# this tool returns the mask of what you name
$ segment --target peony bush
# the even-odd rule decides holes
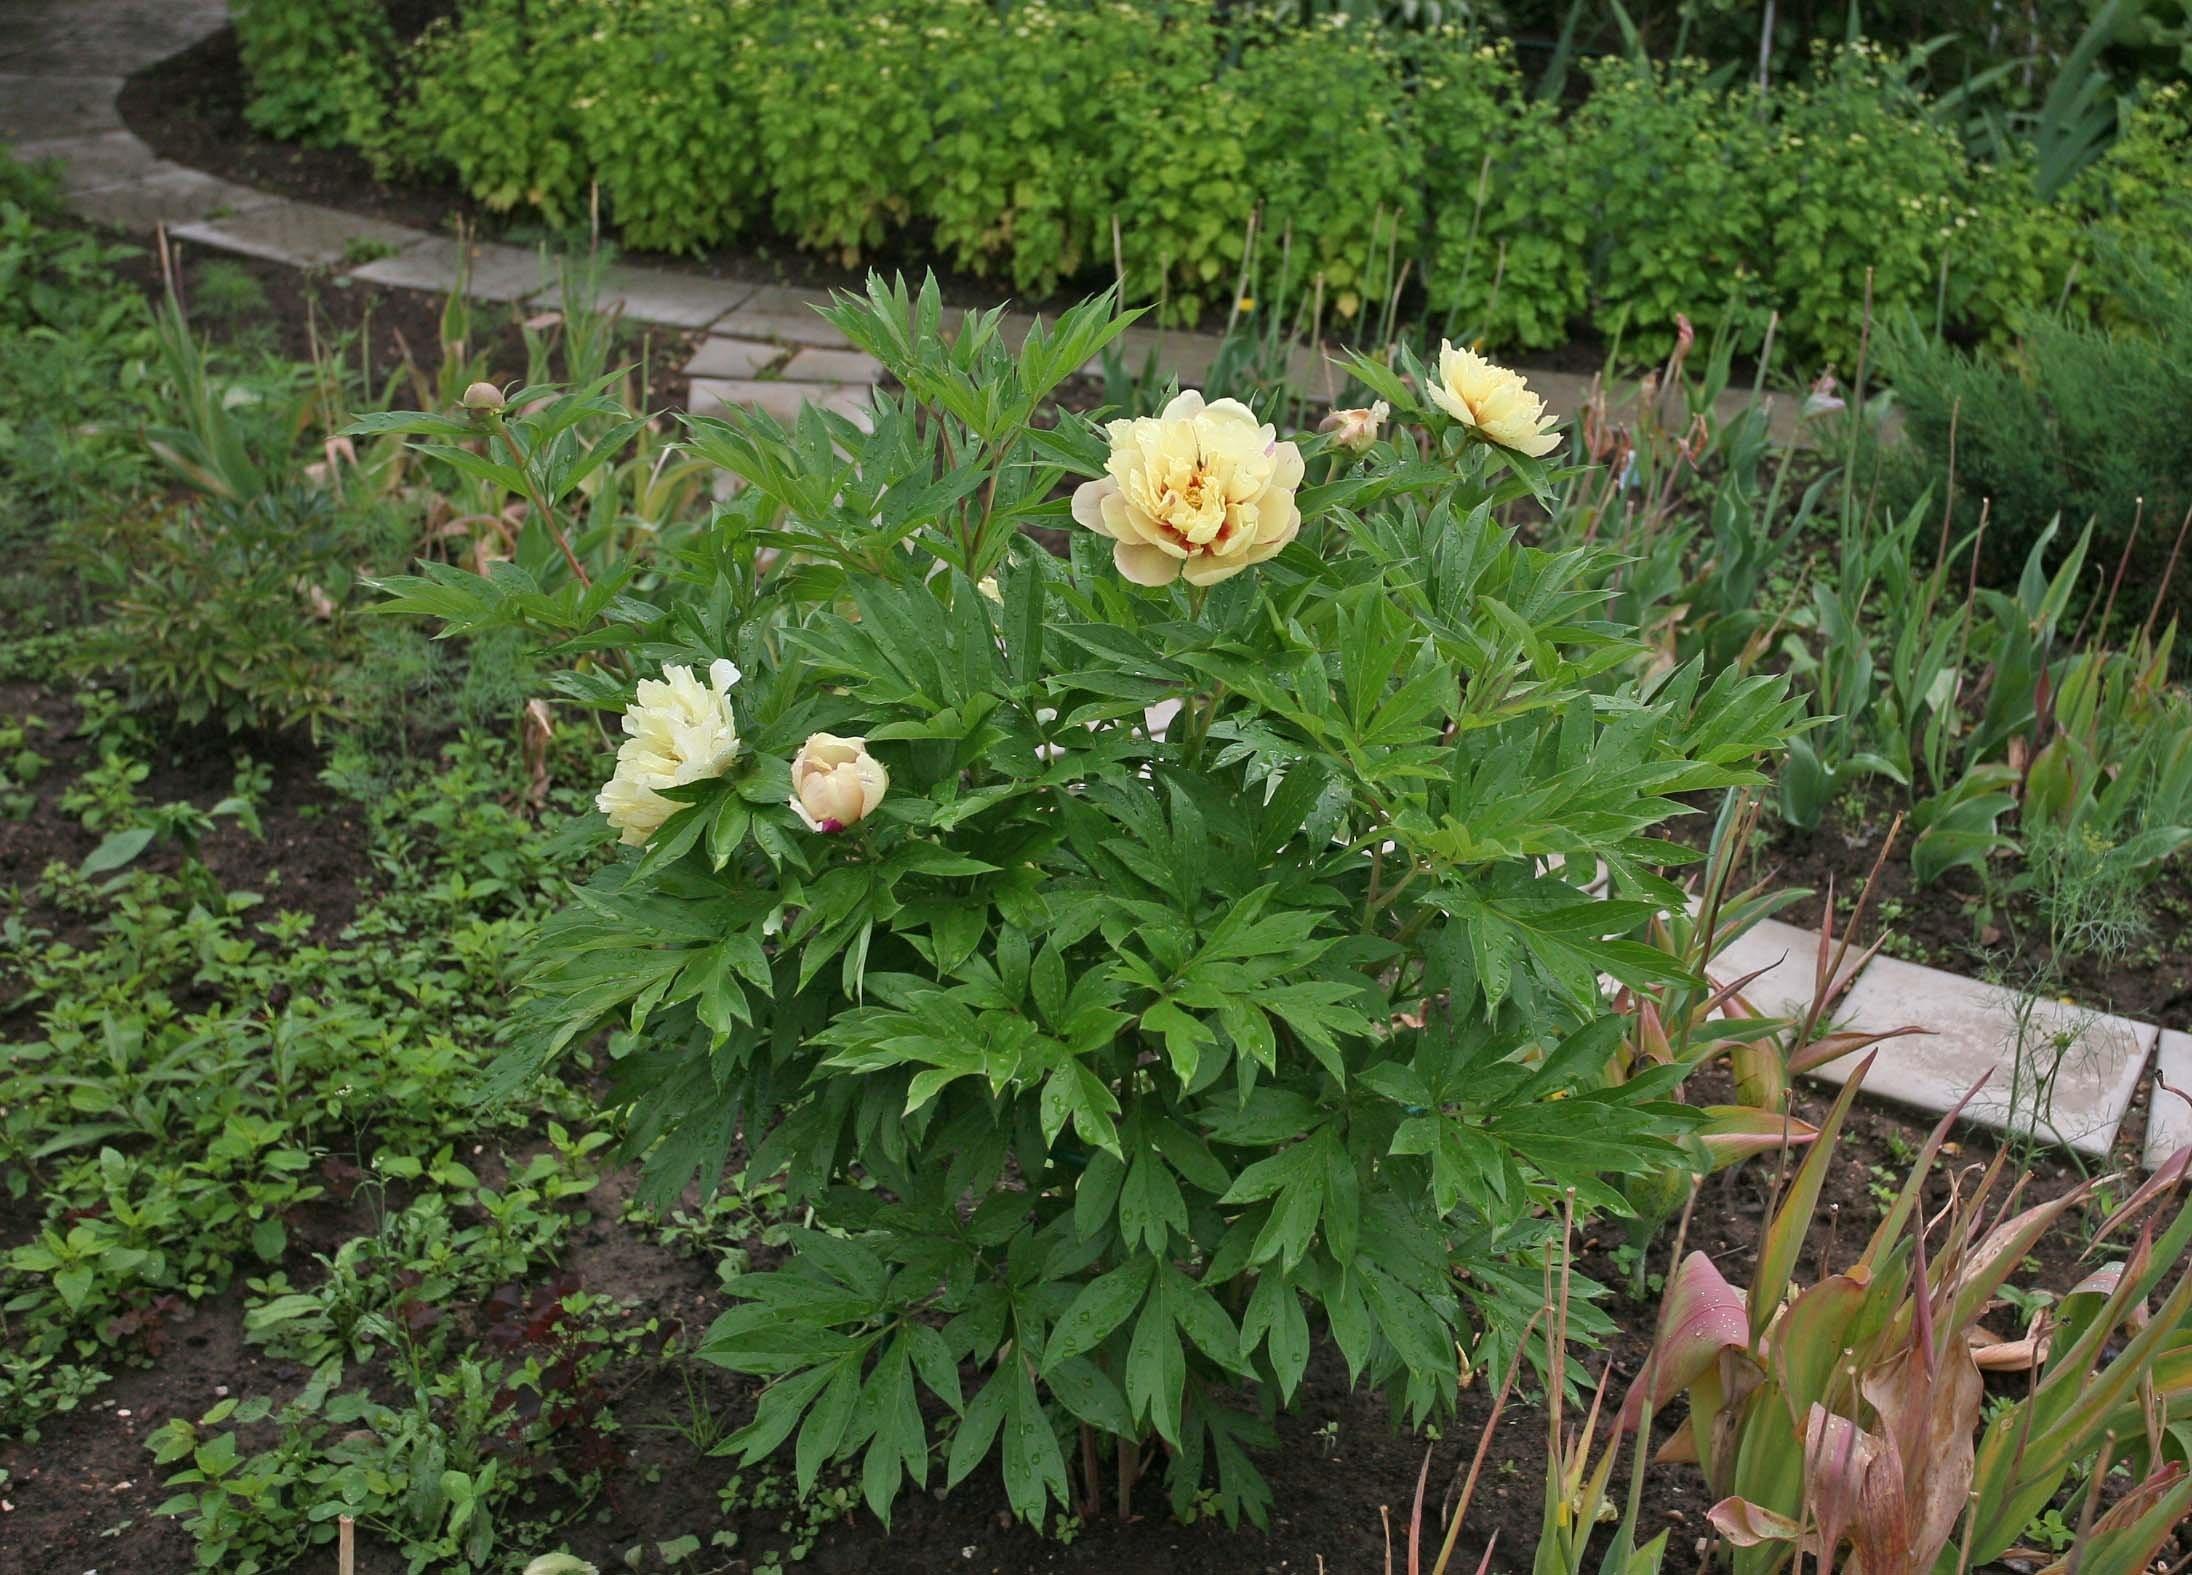
[[[1648,671],[1587,553],[1531,547],[1513,529],[1575,476],[1521,380],[1478,362],[1353,366],[1374,401],[1319,433],[1284,434],[1241,405],[1181,391],[1156,419],[1104,423],[1050,407],[1050,394],[1128,321],[1105,297],[1008,347],[993,313],[945,330],[936,292],[875,284],[826,315],[902,384],[859,422],[809,407],[790,428],[756,412],[689,420],[689,451],[734,478],[704,534],[647,563],[581,561],[563,513],[590,467],[567,437],[593,391],[515,390],[500,409],[369,418],[446,451],[496,442],[535,507],[516,559],[484,577],[444,565],[389,585],[391,604],[468,632],[528,630],[566,703],[625,713],[626,738],[597,814],[575,830],[572,903],[538,933],[502,1086],[562,1056],[598,1066],[655,1197],[714,1187],[729,1162],[784,1180],[812,1212],[782,1264],[736,1277],[704,1353],[767,1384],[729,1449],[753,1461],[788,1446],[801,1485],[842,1461],[880,1516],[903,1490],[995,1470],[1019,1515],[1147,1504],[1154,1476],[1173,1505],[1262,1520],[1269,1502],[1255,1459],[1321,1343],[1415,1424],[1448,1414],[1467,1365],[1502,1367],[1532,1336],[1562,1207],[1621,1212],[1626,1179],[1688,1167],[1675,1064],[1609,1078],[1622,1033],[1600,981],[1643,987],[1681,975],[1639,932],[1680,895],[1666,872],[1692,855],[1652,834],[1681,794],[1747,783],[1793,720],[1781,679]],[[1604,1330],[1579,1283],[1572,1329]]]

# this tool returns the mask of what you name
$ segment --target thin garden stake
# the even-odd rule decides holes
[[[2118,591],[2127,568],[2130,555],[2143,524],[2144,497],[2136,499],[2133,525],[2121,553],[2108,593],[2100,624],[2100,638],[2105,642]]]
[[[2188,507],[2186,514],[2175,539],[2151,608],[2141,632],[2141,643],[2150,643],[2155,622],[2165,603],[2187,532],[2192,529],[2192,507]]]

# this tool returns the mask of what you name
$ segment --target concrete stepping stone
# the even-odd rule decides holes
[[[2160,1032],[2156,1055],[2156,1080],[2151,1099],[2143,1161],[2145,1168],[2153,1171],[2182,1148],[2192,1144],[2192,1034],[2174,1030]]]
[[[180,168],[159,160],[148,145],[128,130],[119,128],[74,136],[52,137],[19,143],[13,150],[16,160],[33,164],[55,159],[62,163],[61,189],[71,194],[131,183],[158,172]]]
[[[691,381],[688,409],[697,416],[720,416],[725,406],[738,405],[762,411],[788,427],[794,424],[805,406],[811,404],[846,416],[869,430],[868,388],[859,385],[798,383],[774,379],[700,379]]]
[[[123,127],[116,101],[124,83],[121,77],[101,75],[83,76],[0,74],[0,139],[53,139],[93,134]]]
[[[82,217],[114,229],[143,232],[165,225],[172,229],[204,221],[246,214],[281,200],[274,195],[181,166],[169,165],[133,182],[72,194],[69,200],[73,211]]]
[[[220,249],[303,267],[332,267],[354,260],[360,267],[376,259],[359,255],[361,251],[401,252],[428,239],[424,232],[323,206],[280,199],[248,213],[180,226],[173,233],[177,238]]]
[[[541,291],[545,270],[554,267],[531,249],[476,241],[469,245],[469,271],[466,277],[466,294],[469,299],[499,302],[517,301]],[[434,235],[393,255],[373,260],[349,271],[352,278],[377,284],[447,294],[457,282],[460,259],[459,242],[449,237]]]
[[[785,344],[829,348],[850,348],[850,341],[834,326],[818,315],[816,308],[830,304],[827,292],[805,292],[781,286],[764,286],[753,290],[716,327],[719,334],[750,340],[770,340]]]
[[[800,348],[781,372],[785,381],[809,383],[874,384],[884,376],[884,368],[878,360],[863,351],[811,348]]]
[[[1966,1118],[1997,1130],[2016,1130],[2099,1157],[2109,1153],[2159,1032],[2155,1027],[2053,1001],[2036,1002],[2020,1048],[2010,991],[1882,955],[1873,959],[1847,995],[1840,1017],[1854,1027],[1881,1031],[1913,1023],[1931,1032],[1882,1044],[1864,1092],[1935,1113],[1950,1109],[1985,1074],[1987,1081],[1965,1110]],[[1839,1084],[1865,1059],[1861,1054],[1821,1068],[1815,1076]],[[2040,1085],[2052,1069],[2052,1094],[2045,1096]]]
[[[690,357],[684,369],[689,378],[716,380],[748,380],[773,367],[790,353],[786,347],[772,343],[712,334],[703,340]]]
[[[616,264],[602,271],[594,300],[597,308],[616,306],[627,319],[684,328],[707,328],[740,304],[751,292],[752,287],[735,281],[719,280],[700,275]],[[540,291],[532,299],[535,304],[560,309],[564,298],[561,282]]]

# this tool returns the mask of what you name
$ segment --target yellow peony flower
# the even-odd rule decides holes
[[[1260,423],[1248,407],[1228,398],[1206,405],[1198,392],[1185,390],[1157,417],[1112,422],[1108,475],[1077,488],[1071,508],[1077,523],[1114,539],[1114,561],[1123,577],[1140,584],[1162,587],[1183,575],[1192,584],[1206,587],[1277,554],[1296,536],[1301,522],[1293,494],[1303,475],[1303,462],[1296,444],[1276,442],[1274,428]]]
[[[867,752],[864,737],[844,738],[818,731],[807,740],[793,761],[791,807],[810,830],[826,834],[841,832],[873,812],[888,791],[889,779],[886,768]]]
[[[1542,398],[1529,390],[1522,375],[1489,361],[1465,348],[1458,349],[1442,340],[1437,383],[1427,390],[1432,402],[1494,443],[1532,457],[1542,457],[1558,447],[1561,439],[1552,431],[1553,418],[1546,414]]]
[[[739,671],[729,660],[718,659],[709,666],[706,684],[687,666],[666,666],[661,680],[641,680],[634,703],[627,708],[622,725],[627,737],[619,749],[615,773],[597,797],[597,808],[619,832],[625,845],[644,846],[680,806],[662,795],[660,790],[723,775],[739,752],[739,742],[728,691],[739,681]]]

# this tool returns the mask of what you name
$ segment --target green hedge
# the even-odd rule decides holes
[[[1819,53],[1799,82],[1767,93],[1719,86],[1696,65],[1602,64],[1581,107],[1565,115],[1528,95],[1510,51],[1457,27],[1405,32],[1332,15],[1311,26],[1178,0],[469,0],[410,44],[391,44],[379,12],[335,0],[237,0],[259,123],[288,135],[350,138],[389,167],[450,173],[487,206],[577,224],[597,183],[605,215],[629,246],[680,252],[732,241],[764,221],[804,247],[853,265],[898,242],[1021,293],[1045,294],[1126,266],[1131,292],[1186,323],[1228,307],[1259,211],[1252,296],[1325,302],[1327,322],[1373,311],[1404,266],[1434,325],[1503,348],[1550,347],[1588,325],[1649,356],[1667,344],[1678,311],[1704,322],[1732,309],[1754,344],[1772,308],[1782,312],[1781,343],[1803,363],[1853,360],[1869,267],[1876,315],[1904,309],[1967,336],[2001,341],[2019,310],[2056,300],[2085,254],[2087,231],[2120,226],[2192,191],[2183,149],[2182,104],[2146,116],[2054,207],[2040,205],[2025,171],[1977,163],[1910,81],[1904,63],[1865,43]],[[316,18],[335,48],[296,47]]]

